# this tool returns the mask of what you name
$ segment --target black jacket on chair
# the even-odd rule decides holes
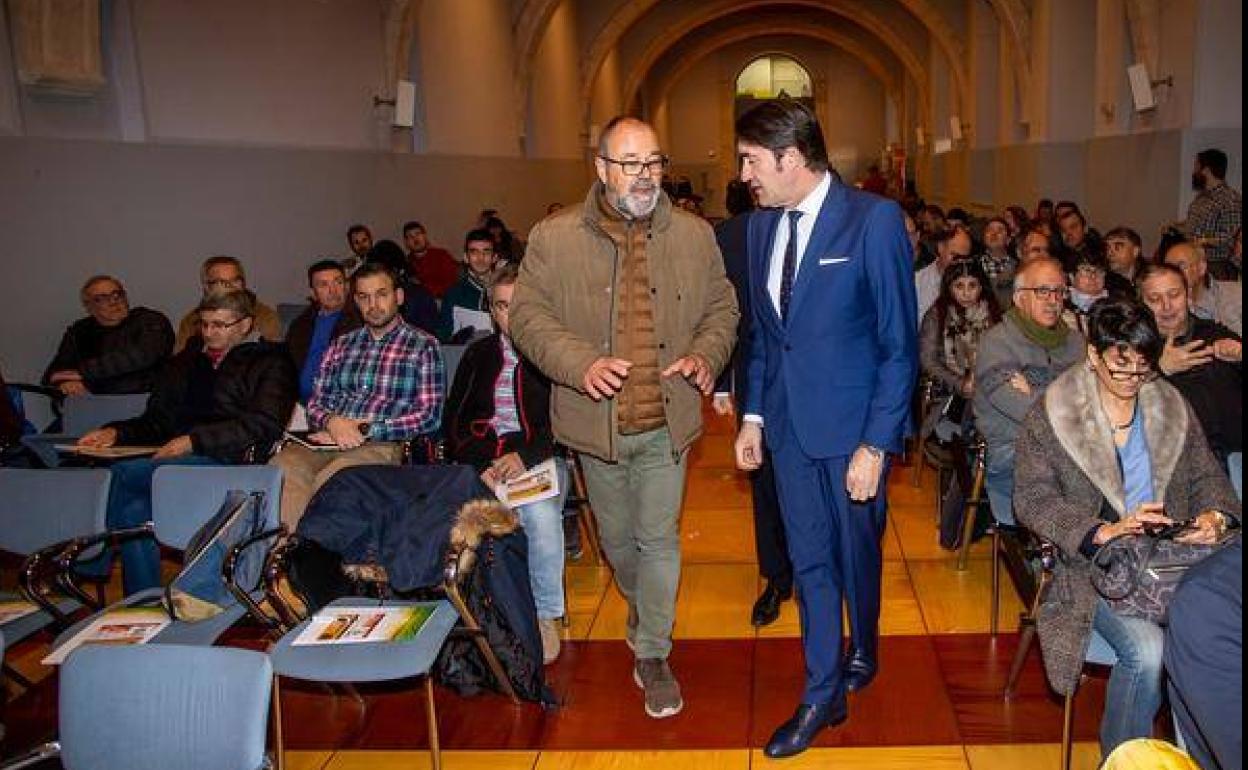
[[[160,445],[180,435],[190,435],[194,452],[227,463],[243,463],[255,452],[260,460],[271,445],[280,438],[293,410],[297,395],[297,374],[284,345],[263,341],[243,343],[232,348],[215,370],[199,345],[189,345],[171,359],[158,378],[144,413],[132,419],[109,424],[118,431],[118,445]]]
[[[510,452],[517,452],[528,468],[542,462],[554,455],[554,445],[549,413],[550,381],[532,364],[522,357],[515,379],[516,400],[521,430],[499,436],[491,424],[494,414],[494,388],[502,369],[503,359],[500,334],[495,333],[469,346],[461,359],[444,411],[449,455],[454,461],[472,465],[481,471],[493,460]]]

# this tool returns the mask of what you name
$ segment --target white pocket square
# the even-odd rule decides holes
[[[825,258],[821,258],[817,261],[820,266],[824,266],[843,263],[849,261],[849,257],[829,257]]]

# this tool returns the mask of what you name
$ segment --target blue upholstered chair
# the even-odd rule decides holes
[[[56,467],[60,462],[60,458],[54,447],[58,444],[71,444],[84,434],[108,423],[128,419],[142,414],[145,409],[149,393],[108,395],[89,394],[65,398],[61,406],[62,428],[61,433],[45,433],[23,436],[22,443],[48,467]]]
[[[74,538],[89,536],[104,530],[110,478],[107,469],[69,469],[37,470],[0,468],[0,551],[28,557],[46,547]],[[98,604],[78,591],[66,590],[65,585],[55,585],[34,597],[45,609],[9,621],[0,626],[9,643],[15,643],[56,622],[67,625],[67,615],[81,608]],[[18,600],[24,597],[14,592],[0,591],[0,601]],[[25,685],[20,676],[6,668],[6,673]]]
[[[279,508],[281,489],[281,470],[273,466],[240,465],[226,466],[183,466],[171,465],[156,469],[152,485],[153,519],[150,532],[162,545],[183,551],[193,536],[219,509],[228,491],[235,490],[262,493],[265,524],[262,540],[275,537],[280,533]],[[249,611],[256,613],[259,620],[265,620],[255,603],[246,601],[262,596],[261,586],[243,586],[247,597],[240,597],[239,603],[208,619],[194,622],[174,621],[153,639],[150,643],[202,645],[212,644],[220,635]],[[116,607],[159,605],[163,587],[135,593],[122,600]],[[94,616],[82,620],[60,635],[53,646],[58,647],[93,620]],[[245,544],[249,547],[261,547],[258,543]]]
[[[268,766],[265,748],[273,677],[269,659],[263,653],[241,649],[171,645],[114,647],[89,645],[72,652],[62,667],[59,685],[59,735],[56,743],[46,744],[2,767],[6,770],[32,766],[58,755],[65,770],[259,770]]]

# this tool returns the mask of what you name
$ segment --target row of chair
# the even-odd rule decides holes
[[[162,589],[131,595],[112,607],[104,608],[100,593],[91,597],[74,567],[116,541],[117,534],[104,534],[109,472],[101,469],[66,469],[44,470],[0,469],[0,550],[26,556],[21,573],[22,595],[39,606],[39,611],[5,623],[0,631],[11,644],[49,627],[58,633],[52,647],[59,647],[103,613],[117,608],[159,604]],[[228,489],[257,493],[265,508],[264,533],[234,545],[220,576],[239,601],[224,612],[202,621],[173,621],[142,649],[167,646],[208,647],[247,613],[276,637],[292,634],[306,617],[280,602],[272,566],[282,549],[270,548],[266,580],[253,585],[238,586],[232,569],[243,549],[278,543],[285,534],[278,522],[281,470],[270,466],[165,466],[153,476],[153,520],[150,526],[120,536],[152,536],[169,548],[184,550],[193,535],[218,509]],[[475,551],[465,546],[448,552],[442,602],[431,623],[449,628],[460,620],[463,632],[472,638],[502,690],[516,702],[509,680],[459,591],[475,560]],[[427,653],[428,660],[413,672],[411,650],[383,665],[371,657],[353,666],[323,666],[319,659],[310,664],[304,648],[286,649],[274,662],[275,671],[302,678],[319,669],[323,681],[352,681],[399,678],[428,672],[437,648]],[[426,683],[434,767],[440,764],[430,686]],[[274,720],[278,758],[281,754],[280,713]],[[95,697],[116,700],[115,694],[101,695],[99,690]]]

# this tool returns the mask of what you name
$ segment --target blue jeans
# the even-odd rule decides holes
[[[1163,685],[1162,679],[1164,632],[1160,626],[1146,620],[1120,615],[1111,610],[1105,602],[1098,600],[1094,618],[1094,627],[1115,651],[1118,661],[1113,667],[1108,686],[1100,733],[1101,753],[1106,756],[1118,745],[1131,739],[1152,737],[1153,723],[1162,701]]]
[[[565,463],[561,458],[556,458],[560,493],[554,497],[519,507],[517,512],[527,537],[530,581],[538,618],[548,620],[562,617],[565,613],[564,588],[564,573],[565,557],[562,515],[568,492],[569,477]]]
[[[988,496],[994,521],[1013,526],[1016,522],[1012,506],[1012,496],[1014,481],[1014,461],[1015,449],[1012,443],[988,447],[985,471],[985,486]]]
[[[135,459],[118,462],[111,466],[111,480],[106,523],[109,531],[139,526],[152,520],[152,478],[156,469],[163,465],[217,465],[217,461],[205,456],[190,455],[169,460]],[[161,585],[159,547],[154,537],[140,537],[127,538],[121,544],[124,593],[128,595]]]

